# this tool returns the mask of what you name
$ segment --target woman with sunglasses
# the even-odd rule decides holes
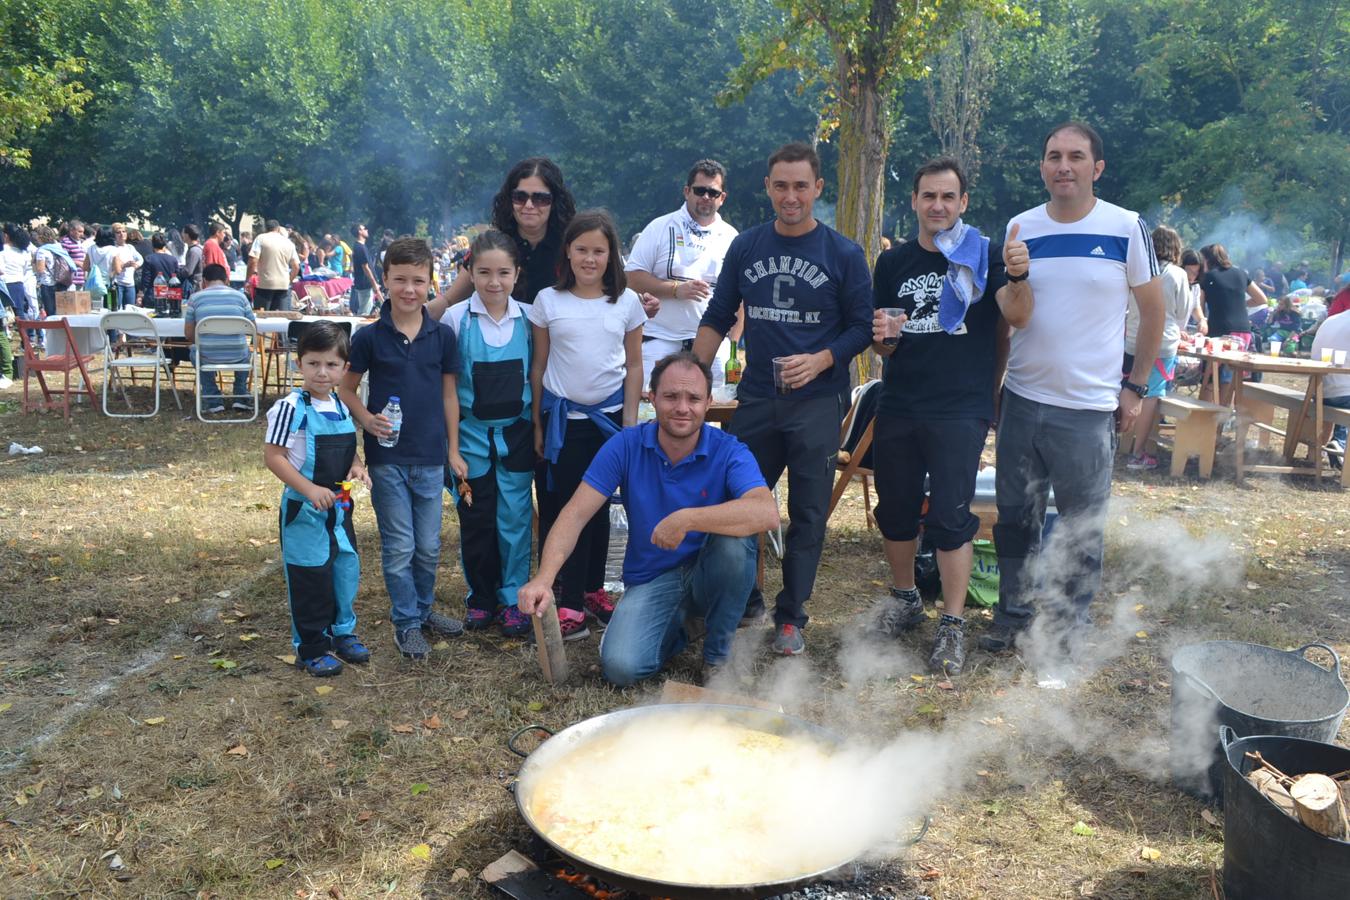
[[[492,204],[492,226],[516,241],[521,256],[521,274],[512,296],[520,303],[530,304],[541,289],[552,286],[557,279],[561,236],[575,214],[575,203],[556,164],[544,157],[532,157],[519,162],[509,171]],[[467,266],[461,270],[451,285],[429,305],[428,311],[437,320],[450,305],[468,298],[474,290]]]

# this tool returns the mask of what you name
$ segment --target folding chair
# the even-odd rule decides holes
[[[237,400],[241,397],[248,397],[251,405],[250,416],[207,420],[203,414],[203,393],[199,386],[196,395],[196,413],[199,421],[215,423],[233,423],[254,421],[258,415],[259,400],[257,380],[253,378],[254,372],[252,349],[257,337],[256,324],[243,316],[209,316],[196,323],[196,367],[199,374],[212,373],[220,377],[225,373],[247,372],[251,388],[249,393],[244,395],[224,393],[223,377],[220,378],[221,400]],[[201,340],[202,336],[236,336],[244,338],[250,354],[246,361],[227,363],[210,363],[205,361],[202,352]]]
[[[104,352],[105,375],[102,396],[103,412],[110,417],[152,417],[158,413],[160,405],[160,378],[162,373],[169,382],[177,406],[181,411],[182,405],[162,343],[152,319],[144,313],[136,310],[122,310],[107,313],[99,320],[99,328],[103,333],[105,343]],[[115,380],[120,389],[126,406],[131,409],[125,381],[129,376],[133,382],[135,373],[148,369],[153,373],[152,386],[154,397],[154,408],[148,413],[112,413],[108,405],[108,393]],[[116,332],[120,332],[123,342],[120,347],[114,339]],[[117,355],[119,349],[127,349],[128,356]]]
[[[41,321],[33,320],[16,320],[15,325],[21,339],[24,367],[22,408],[24,412],[53,409],[60,405],[66,419],[70,419],[70,397],[87,395],[96,411],[99,405],[86,365],[94,359],[94,354],[81,355],[72,329],[64,318]],[[58,355],[39,356],[31,336],[38,332],[60,332],[65,341],[65,353]],[[43,373],[64,373],[64,386],[58,389],[48,386]],[[29,399],[29,379],[35,376],[44,395],[41,401]],[[78,371],[83,380],[84,388],[71,388],[71,373]],[[56,343],[44,337],[49,349]],[[53,399],[53,395],[59,395],[60,399]]]
[[[874,379],[854,389],[851,406],[841,426],[840,449],[837,461],[838,477],[832,493],[826,519],[832,514],[848,485],[856,477],[862,480],[866,524],[869,529],[875,527],[870,491],[870,482],[874,474],[869,463],[877,405],[880,397],[881,380]]]

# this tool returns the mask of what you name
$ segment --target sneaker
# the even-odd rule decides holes
[[[1018,630],[1006,625],[995,625],[979,638],[978,645],[983,650],[994,653],[1009,651],[1014,648],[1017,640]]]
[[[248,412],[252,412],[252,406],[242,401],[236,401],[232,403],[232,408],[239,411]]]
[[[464,630],[464,624],[459,620],[431,611],[422,622],[422,629],[444,636],[457,636],[462,634]]]
[[[225,407],[222,403],[217,405],[213,405],[205,408],[205,412],[209,414],[217,414],[225,412]]]
[[[337,658],[331,654],[326,654],[307,660],[297,659],[296,664],[297,668],[304,670],[314,677],[329,677],[339,675],[343,668],[343,663]]]
[[[766,616],[766,609],[762,601],[748,604],[738,624],[738,628],[743,628],[752,626],[762,623]]]
[[[613,600],[607,590],[602,589],[595,591],[583,593],[583,608],[603,625],[607,625],[612,617],[615,607]]]
[[[492,612],[485,610],[474,608],[470,608],[467,612],[463,624],[464,629],[468,631],[477,631],[485,629],[491,625],[495,618]]]
[[[426,659],[430,652],[430,648],[423,635],[421,628],[415,626],[401,631],[395,630],[395,642],[401,654],[406,658],[418,660]]]
[[[890,637],[896,637],[923,622],[926,618],[924,603],[920,592],[915,588],[904,590],[892,588],[889,595],[883,598],[874,608],[872,622],[869,630],[873,633]]]
[[[933,651],[929,660],[930,669],[934,672],[950,676],[959,675],[963,669],[965,657],[964,635],[961,621],[949,616],[944,616],[940,622],[936,633]]]
[[[575,641],[589,637],[590,633],[585,623],[585,614],[581,611],[563,607],[558,607],[558,614],[562,635],[564,641]]]
[[[1340,441],[1332,440],[1325,445],[1324,449],[1328,456],[1329,463],[1335,468],[1339,469],[1343,467],[1345,452],[1345,447]]]
[[[522,613],[515,605],[499,608],[496,618],[499,624],[501,634],[505,637],[516,637],[524,635],[533,629],[529,617]]]
[[[333,638],[334,652],[343,662],[359,664],[368,662],[371,656],[371,652],[356,635],[344,635]]]
[[[790,624],[784,624],[778,627],[771,646],[772,651],[779,654],[791,656],[799,655],[805,651],[804,639],[799,628]]]
[[[1158,461],[1156,457],[1148,454],[1142,454],[1136,455],[1132,454],[1128,457],[1126,467],[1130,470],[1153,470],[1158,468]]]

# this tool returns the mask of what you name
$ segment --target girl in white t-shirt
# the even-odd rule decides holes
[[[526,312],[534,327],[534,355],[531,369],[536,451],[543,460],[540,508],[540,545],[559,513],[580,484],[585,471],[604,442],[622,427],[635,425],[642,379],[641,338],[646,315],[638,295],[627,287],[617,232],[608,212],[587,210],[573,217],[563,234],[561,275],[556,287],[542,289]],[[608,503],[587,523],[560,574],[559,616],[565,639],[586,637],[585,611],[606,624],[614,606],[603,585],[609,537]]]

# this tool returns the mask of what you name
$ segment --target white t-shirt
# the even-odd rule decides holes
[[[1315,335],[1310,354],[1312,359],[1320,359],[1322,348],[1350,351],[1350,311],[1346,311],[1327,318],[1318,329]],[[1323,380],[1323,396],[1327,398],[1350,396],[1350,375],[1328,375]]]
[[[134,286],[137,270],[128,264],[134,264],[138,266],[144,262],[140,253],[131,244],[125,244],[120,246],[112,246],[105,249],[113,253],[109,259],[118,258],[122,261],[123,267],[115,279],[118,284]]]
[[[1160,273],[1148,228],[1138,214],[1098,199],[1090,213],[1074,223],[1059,223],[1050,218],[1044,204],[1014,217],[1008,226],[1021,225],[1019,238],[1027,243],[1031,259],[1029,280],[1036,304],[1029,324],[1013,332],[1005,386],[1020,396],[1041,403],[1071,409],[1114,410],[1118,404],[1125,321],[1130,289],[1147,283]]]
[[[516,300],[508,298],[508,310],[499,323],[491,317],[478,294],[474,292],[469,299],[452,305],[442,316],[440,321],[449,326],[455,333],[458,340],[460,336],[460,326],[464,319],[466,310],[471,313],[479,315],[478,324],[486,345],[493,347],[503,347],[510,343],[514,335],[514,330],[518,322],[524,327],[529,328],[529,321],[522,321],[524,314],[522,307]]]
[[[586,405],[600,403],[622,387],[626,370],[625,336],[643,326],[647,319],[637,294],[627,288],[613,304],[605,298],[582,299],[569,292],[550,288],[543,288],[526,311],[529,321],[549,331],[549,352],[542,385],[555,395]],[[568,418],[585,418],[583,413],[572,412]],[[620,409],[622,404],[603,409],[610,412]]]
[[[643,271],[663,280],[702,280],[711,285],[716,283],[728,246],[738,234],[737,230],[718,216],[705,228],[693,220],[683,205],[673,212],[653,220],[640,234],[625,265],[625,271]],[[646,325],[644,336],[680,341],[694,337],[708,301],[662,299],[659,312]]]
[[[301,401],[299,396],[292,392],[278,399],[267,413],[267,426],[265,434],[265,443],[287,447],[287,459],[300,472],[306,460],[307,445],[305,430],[301,429],[291,433],[290,428]],[[310,408],[318,414],[337,413],[342,409],[334,393],[330,393],[327,400],[311,399]]]
[[[33,272],[32,257],[28,251],[23,251],[12,245],[5,245],[0,254],[0,270],[3,274],[3,282],[8,283],[15,283],[24,282]]]
[[[1192,300],[1189,283],[1184,269],[1170,262],[1162,264],[1161,279],[1165,314],[1164,329],[1157,356],[1164,358],[1175,356],[1179,345],[1181,331],[1187,326]],[[1131,293],[1127,315],[1125,349],[1127,353],[1134,355],[1140,315],[1133,293]]]

